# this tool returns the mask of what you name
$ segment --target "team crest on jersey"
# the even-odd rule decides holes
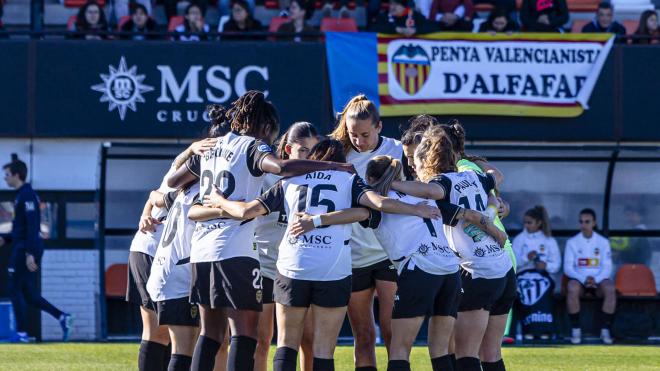
[[[256,295],[256,301],[259,303],[261,303],[263,299],[263,291],[260,289],[259,288],[256,292],[255,297]]]
[[[137,74],[137,66],[133,66],[128,69],[124,56],[122,56],[117,68],[109,64],[109,74],[100,74],[103,83],[91,86],[92,90],[102,93],[100,102],[108,102],[108,111],[118,110],[121,121],[125,118],[127,107],[136,113],[136,103],[145,103],[142,93],[153,91],[154,87],[143,84],[146,75]]]
[[[539,250],[542,254],[545,250],[545,246],[544,245],[540,245]]]
[[[197,305],[192,305],[190,309],[190,317],[194,319],[198,317],[199,313],[199,311]]]
[[[394,73],[397,82],[401,88],[408,94],[413,96],[419,92],[428,80],[431,69],[431,61],[425,50],[419,45],[410,44],[401,46],[394,54],[391,61],[391,67]]]
[[[600,252],[599,248],[595,247],[597,248],[594,248],[594,255],[597,256],[598,256]]]
[[[486,252],[483,248],[479,247],[476,247],[474,251],[474,255],[478,257],[484,257],[486,253]]]

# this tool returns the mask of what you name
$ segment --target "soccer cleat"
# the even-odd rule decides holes
[[[573,328],[571,331],[571,338],[570,340],[572,344],[580,344],[582,340],[581,335],[581,329],[579,328]]]
[[[17,333],[13,335],[9,340],[10,343],[28,343],[30,342],[29,338],[26,333]]]
[[[63,335],[62,336],[62,341],[68,341],[70,331],[73,325],[73,316],[69,314],[65,313],[63,314],[62,314],[59,321],[62,331]]]
[[[610,331],[609,329],[603,328],[601,331],[600,337],[604,344],[610,345],[613,344],[613,340],[611,336]]]

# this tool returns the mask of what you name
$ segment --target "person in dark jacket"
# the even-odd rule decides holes
[[[16,326],[17,336],[11,341],[18,342],[28,342],[27,327],[27,303],[48,313],[58,320],[63,332],[63,341],[67,340],[71,326],[72,316],[58,309],[41,296],[37,286],[38,272],[43,254],[43,242],[40,236],[40,216],[39,199],[29,183],[26,183],[27,167],[25,163],[19,160],[17,154],[12,154],[12,161],[3,166],[5,180],[8,186],[17,190],[17,194],[14,206],[14,218],[12,226],[12,232],[10,236],[0,237],[0,246],[11,241],[13,247],[8,267],[9,279],[8,288],[16,320]]]
[[[582,33],[613,33],[619,36],[626,36],[626,31],[625,27],[616,21],[613,20],[613,7],[611,3],[604,1],[599,4],[595,18],[589,23],[582,28]]]
[[[659,40],[660,34],[660,30],[658,27],[658,18],[657,14],[655,10],[647,10],[641,13],[638,29],[634,32],[635,39],[633,39],[633,44],[657,44]]]
[[[497,33],[505,33],[510,34],[514,32],[518,32],[519,28],[518,24],[513,20],[509,18],[509,10],[502,8],[495,8],[491,13],[486,21],[481,24],[479,28],[479,32],[486,32],[494,34]]]
[[[74,29],[69,31],[74,31],[75,33],[68,37],[72,38],[92,40],[99,40],[108,38],[107,32],[109,31],[108,24],[105,13],[98,3],[94,0],[88,0],[79,10],[76,17],[76,21],[74,25]]]
[[[249,3],[245,0],[235,0],[232,5],[231,12],[231,17],[219,32],[228,33],[241,33],[260,32],[264,30],[263,25],[250,14],[250,10]],[[260,39],[264,37],[250,37],[240,36],[222,35],[221,40],[251,40]]]
[[[131,35],[122,35],[121,38],[126,39],[139,40],[152,39],[156,39],[157,37],[153,35],[144,35],[147,33],[155,32],[157,25],[153,19],[149,17],[146,7],[138,2],[130,6],[130,11],[131,19],[124,23],[119,31],[126,33],[134,33]]]
[[[566,0],[524,0],[520,10],[520,17],[525,31],[532,32],[562,32],[562,26],[569,21],[569,13]]]
[[[408,0],[390,0],[389,11],[380,13],[372,27],[372,31],[388,34],[399,34],[405,36],[411,36],[431,32],[433,31],[431,25],[421,13],[408,6]]]
[[[437,22],[437,27],[442,31],[454,31],[471,32],[473,27],[472,20],[474,13],[474,6],[472,0],[434,0],[432,3],[429,15],[429,19],[433,22]]]
[[[315,28],[308,24],[308,20],[312,17],[314,10],[314,2],[310,0],[292,0],[289,6],[289,16],[291,20],[289,22],[281,24],[276,33],[283,35],[288,35],[291,37],[278,37],[277,40],[292,41],[298,42],[303,41],[314,41],[318,40],[318,37],[312,36],[300,36],[300,34],[306,34],[318,32]]]

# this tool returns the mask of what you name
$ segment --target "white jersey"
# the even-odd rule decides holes
[[[517,271],[520,271],[535,268],[535,261],[527,259],[530,252],[535,251],[537,260],[546,263],[546,268],[547,272],[553,274],[558,272],[561,266],[561,254],[556,241],[553,237],[546,237],[541,230],[533,233],[528,233],[525,229],[520,234],[513,239],[513,250],[516,256],[517,266]]]
[[[491,279],[504,277],[512,267],[512,262],[508,255],[494,238],[475,226],[460,220],[455,227],[445,226],[445,231],[450,244],[460,255],[461,267],[470,273],[473,278],[482,278]],[[443,174],[430,181],[442,186],[445,192],[445,201],[471,210],[475,210],[485,215],[488,194],[495,186],[494,178],[490,174],[481,175],[471,171]]]
[[[200,199],[212,192],[215,186],[222,192],[226,198],[233,201],[242,200],[254,200],[260,193],[264,179],[260,164],[266,156],[272,152],[270,146],[252,137],[239,135],[230,131],[226,136],[220,137],[215,147],[207,152],[201,157],[193,157],[187,164],[189,170],[200,177]],[[222,218],[197,223],[192,242],[191,263],[219,261],[235,257],[250,257],[258,260],[258,253],[253,244],[255,223],[251,220],[241,221],[228,218]]]
[[[358,223],[353,223],[352,228],[351,243],[352,264],[353,268],[359,268],[366,267],[387,259],[387,255],[380,244],[372,229],[364,228]],[[361,178],[365,179],[367,165],[372,158],[382,155],[387,155],[397,159],[403,159],[403,148],[400,142],[394,139],[380,136],[378,145],[373,151],[367,152],[358,152],[354,149],[350,150],[347,155],[347,162],[353,164],[358,174]]]
[[[255,243],[258,250],[262,276],[274,280],[276,277],[277,270],[276,265],[279,245],[286,231],[287,225],[287,216],[285,210],[281,210],[257,218],[255,230]],[[272,174],[266,174],[264,179],[263,194],[282,178]]]
[[[180,298],[189,296],[192,273],[189,262],[191,246],[191,240],[195,227],[195,222],[188,219],[188,213],[193,204],[197,200],[199,193],[199,185],[195,184],[185,192],[171,192],[166,199],[169,212],[162,236],[152,264],[148,281],[146,287],[151,298],[155,301],[160,301]]]
[[[584,283],[588,276],[593,276],[597,284],[610,277],[612,270],[612,266],[611,249],[609,241],[598,233],[594,232],[591,238],[586,238],[581,232],[567,241],[564,253],[564,271],[565,275]]]
[[[150,232],[142,233],[141,231],[137,231],[133,239],[129,250],[133,252],[140,252],[153,257],[158,247],[158,245],[163,229],[162,223],[155,226],[155,232]],[[175,190],[167,185],[167,180],[176,170],[173,163],[161,181],[160,187],[156,190],[161,193],[166,194]],[[168,213],[167,209],[154,206],[151,212],[152,217],[160,221],[164,221]]]
[[[278,272],[284,276],[294,279],[317,281],[332,281],[342,279],[352,274],[349,241],[351,237],[351,226],[347,224],[321,227],[308,232],[297,238],[290,236],[288,232],[294,218],[289,218],[286,233],[280,244],[277,265]],[[276,213],[283,209],[288,214],[305,211],[310,214],[317,215],[358,206],[359,198],[369,189],[357,175],[339,171],[318,171],[299,176],[283,179],[258,199],[270,213]]]
[[[437,275],[444,275],[457,272],[459,268],[459,260],[455,251],[450,247],[444,232],[443,224],[453,225],[457,222],[455,218],[460,208],[447,202],[442,202],[441,208],[442,218],[438,219],[424,219],[416,216],[397,214],[382,213],[377,211],[371,211],[370,227],[374,228],[376,236],[391,260],[397,267],[400,274],[407,261],[411,270],[416,266],[427,273]],[[390,190],[388,197],[409,204],[416,205],[421,202],[434,203],[436,201],[419,198]]]

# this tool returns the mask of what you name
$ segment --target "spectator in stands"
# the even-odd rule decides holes
[[[314,10],[314,4],[313,0],[292,0],[289,6],[289,16],[291,20],[288,22],[283,24],[278,28],[277,33],[281,35],[286,35],[289,37],[281,37],[277,40],[283,40],[299,42],[302,41],[316,41],[318,37],[309,35],[301,36],[303,34],[315,33],[317,30],[308,24],[308,20],[312,17]]]
[[[232,6],[232,11],[230,20],[225,23],[219,31],[225,33],[229,32],[230,33],[242,33],[259,32],[264,30],[263,25],[250,14],[250,7],[246,0],[235,0]],[[249,40],[260,39],[254,37],[246,38],[248,37],[239,36],[223,35],[221,40],[242,40],[251,39]]]
[[[564,256],[564,272],[569,280],[567,286],[567,308],[572,329],[571,336],[571,343],[576,344],[581,343],[581,331],[579,318],[580,306],[580,298],[585,294],[593,295],[604,298],[602,309],[603,326],[601,330],[601,339],[606,344],[612,344],[610,331],[616,307],[616,292],[614,284],[610,278],[612,271],[612,263],[610,243],[606,238],[595,232],[596,226],[596,213],[591,209],[584,209],[579,213],[580,233],[567,241]]]
[[[626,31],[625,27],[616,21],[613,20],[613,7],[611,3],[607,1],[603,1],[598,6],[595,18],[589,23],[582,28],[582,33],[613,33],[619,36],[626,36]]]
[[[474,8],[472,0],[434,0],[431,6],[428,19],[432,22],[438,22],[438,28],[442,31],[461,31],[468,32],[472,31],[472,19],[474,12]]]
[[[371,27],[373,31],[388,34],[397,34],[409,36],[431,32],[431,25],[422,14],[412,8],[407,7],[407,0],[390,0],[389,10],[380,13],[376,21]]]
[[[93,40],[107,39],[108,25],[105,14],[103,10],[96,1],[92,0],[86,3],[79,9],[74,27],[74,35],[70,38],[75,38]]]
[[[658,25],[658,18],[657,14],[655,10],[647,10],[641,13],[638,29],[635,31],[634,36],[637,37],[633,39],[633,44],[655,44],[659,42],[660,32]]]
[[[203,15],[206,11],[209,0],[162,0],[164,6],[165,14],[168,20],[177,15],[178,10],[177,9],[177,5],[180,1],[184,1],[189,4],[194,4],[198,6],[201,10]],[[228,14],[229,10],[229,4],[228,0],[226,2],[227,9],[225,11],[224,15]],[[222,6],[219,1],[219,7],[222,8]]]
[[[147,15],[151,14],[152,10],[151,0],[114,0],[114,14],[117,20],[121,19],[123,17],[128,15],[132,15],[135,6],[140,5],[144,8]]]
[[[332,17],[332,13],[334,8],[334,0],[325,0],[325,4],[323,6],[321,10],[323,18],[327,18]],[[339,18],[350,18],[351,15],[348,6],[348,0],[339,0],[340,7],[339,12]]]
[[[231,13],[233,10],[233,6],[235,2],[234,0],[218,0],[218,9],[221,16],[229,15],[231,17]],[[255,9],[255,0],[244,0],[247,5],[249,14],[253,14]]]
[[[524,230],[517,236],[513,239],[513,250],[516,255],[517,265],[517,271],[532,269],[543,271],[550,273],[557,273],[561,266],[561,255],[556,241],[552,236],[548,214],[546,210],[543,206],[538,205],[531,209],[527,210],[524,216]]]
[[[126,33],[134,33],[131,35],[121,35],[122,39],[142,40],[149,39],[156,39],[157,37],[153,35],[144,35],[147,33],[155,32],[157,26],[155,21],[149,17],[146,7],[142,4],[136,3],[131,8],[131,18],[121,26],[120,31]]]
[[[195,41],[208,40],[208,37],[204,34],[209,32],[209,26],[204,21],[202,9],[199,5],[192,3],[187,6],[185,13],[185,21],[174,29],[181,35],[176,38],[181,41]]]
[[[519,31],[519,27],[517,23],[513,20],[508,17],[510,13],[507,9],[501,8],[495,8],[490,14],[487,20],[481,24],[479,28],[479,32],[487,32],[492,34],[501,33],[511,34]]]
[[[520,12],[520,16],[524,31],[535,32],[563,32],[562,27],[569,19],[569,13],[566,0],[523,0]]]

